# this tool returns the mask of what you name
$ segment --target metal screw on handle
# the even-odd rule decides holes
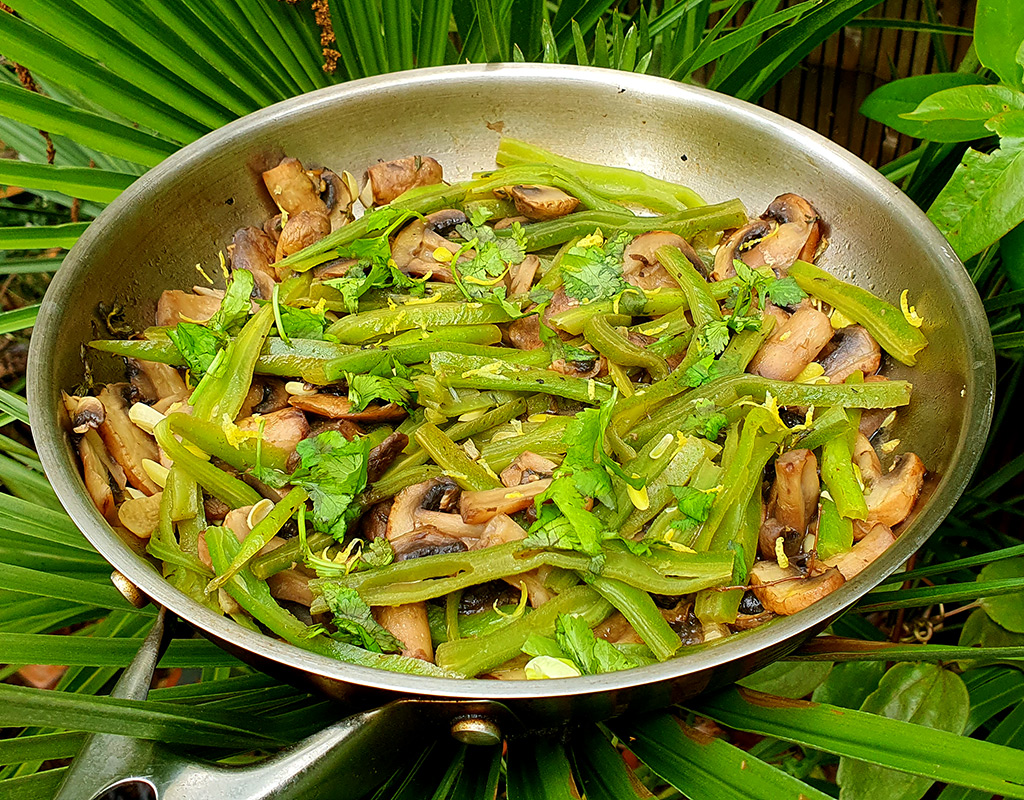
[[[157,742],[110,734],[96,734],[89,738],[70,768],[54,800],[104,800],[113,789],[136,790],[141,800],[353,800],[363,796],[390,775],[403,757],[411,757],[426,738],[446,729],[458,740],[468,745],[495,746],[503,739],[498,723],[518,727],[518,723],[505,706],[487,701],[467,704],[449,700],[404,699],[346,718],[278,754],[250,767],[229,767],[189,758]],[[155,669],[171,637],[168,613],[161,607],[155,623],[136,656],[110,694],[115,698],[143,700],[147,697]]]

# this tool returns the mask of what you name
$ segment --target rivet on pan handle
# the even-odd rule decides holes
[[[130,604],[136,608],[140,609],[146,606],[150,601],[149,597],[144,594],[141,589],[132,582],[118,570],[114,570],[111,575],[111,581],[115,587]]]
[[[452,736],[462,744],[478,746],[491,746],[500,744],[503,738],[499,727],[495,721],[487,717],[467,716],[454,720],[451,727]]]

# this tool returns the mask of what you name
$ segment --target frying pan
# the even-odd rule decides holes
[[[698,88],[654,77],[590,68],[533,64],[491,64],[419,70],[360,80],[288,100],[229,124],[189,145],[143,176],[102,213],[68,255],[45,297],[31,343],[27,398],[42,464],[64,507],[98,551],[116,568],[119,584],[172,611],[232,653],[262,669],[365,709],[397,700],[360,720],[364,751],[372,729],[395,732],[452,726],[463,739],[496,740],[506,732],[665,706],[733,681],[791,652],[906,560],[931,534],[958,499],[979,459],[992,413],[995,359],[983,307],[961,263],[926,216],[891,184],[856,157],[805,128],[758,107]],[[287,153],[306,163],[359,172],[374,161],[419,153],[437,157],[451,182],[491,165],[501,132],[589,162],[633,167],[691,186],[711,203],[738,196],[755,216],[778,194],[791,191],[810,199],[831,227],[828,249],[820,262],[826,269],[892,300],[908,288],[930,341],[913,371],[891,362],[886,374],[914,381],[913,404],[900,414],[892,435],[917,452],[931,471],[924,498],[892,548],[850,582],[803,612],[660,664],[618,673],[561,680],[509,682],[440,679],[388,673],[337,662],[247,630],[197,604],[164,581],[151,563],[105,523],[85,491],[61,406],[59,393],[83,382],[86,360],[96,382],[123,379],[123,363],[83,351],[83,343],[101,333],[98,307],[121,309],[135,330],[150,324],[161,290],[197,283],[195,264],[213,265],[237,228],[263,220],[273,208],[259,175]],[[345,787],[333,786],[331,796],[342,797]]]

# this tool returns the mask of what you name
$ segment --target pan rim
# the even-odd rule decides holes
[[[105,559],[157,602],[218,639],[267,659],[325,678],[390,693],[452,699],[509,701],[581,696],[675,680],[751,656],[777,642],[824,625],[892,573],[934,532],[963,492],[980,459],[994,407],[995,363],[991,338],[981,301],[963,266],[941,234],[918,207],[895,186],[856,156],[806,127],[749,103],[699,87],[684,85],[669,79],[590,67],[532,64],[457,65],[413,70],[357,80],[288,99],[227,124],[179,150],[146,173],[114,201],[86,231],[65,260],[44,298],[30,345],[27,395],[41,463],[68,514]],[[944,265],[944,275],[962,305],[958,310],[973,370],[967,372],[968,414],[963,435],[929,502],[896,543],[884,555],[853,580],[803,612],[666,662],[617,673],[546,681],[488,681],[406,675],[336,661],[250,631],[204,608],[170,585],[154,569],[143,563],[103,520],[83,491],[78,473],[72,470],[56,410],[61,387],[53,385],[50,366],[63,300],[91,244],[101,236],[122,209],[146,197],[179,170],[202,161],[218,145],[278,119],[346,98],[414,85],[439,81],[556,80],[627,92],[634,89],[665,100],[686,95],[735,117],[747,117],[777,134],[801,140],[843,172],[885,196],[895,215],[917,225]]]

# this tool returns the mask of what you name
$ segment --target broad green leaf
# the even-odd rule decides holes
[[[814,691],[812,697],[813,702],[825,703],[844,708],[859,709],[869,694],[875,690],[886,671],[885,663],[881,661],[860,661],[835,664],[825,680]]]
[[[818,750],[850,757],[937,780],[964,785],[1013,798],[1024,798],[1024,761],[1018,752],[947,732],[863,712],[775,697],[742,689],[722,692],[689,704],[694,711],[736,729],[793,742]],[[936,753],[943,753],[942,759],[936,759]]]
[[[984,610],[979,608],[971,613],[960,632],[959,644],[968,647],[993,648],[1024,648],[1024,634],[1015,633],[1007,630],[993,621]],[[959,665],[963,667],[970,666],[969,661]],[[1000,663],[1000,659],[994,658],[993,663]]]
[[[507,755],[507,800],[574,800],[579,797],[575,792],[575,787],[568,758],[561,742],[557,739],[534,735],[509,741]]]
[[[927,97],[913,111],[900,115],[905,119],[922,123],[922,136],[933,141],[946,142],[957,142],[983,138],[992,135],[985,123],[994,117],[1007,111],[1024,109],[1024,92],[999,85],[967,85],[943,90]]]
[[[1024,288],[1024,224],[1020,224],[999,239],[999,252],[1004,273],[1012,287],[1019,290]]]
[[[956,734],[963,733],[969,707],[968,692],[961,678],[943,667],[929,664],[897,664],[884,675],[878,687],[863,703],[860,710]],[[931,779],[894,771],[843,756],[840,761],[837,779],[841,789],[841,800],[873,800],[883,794],[889,800],[919,800],[933,783]]]
[[[1000,148],[987,155],[970,148],[928,211],[929,217],[946,237],[959,257],[965,260],[992,244],[1024,220],[1024,112],[1016,111],[1001,115],[988,124],[1000,135]]]
[[[981,606],[992,620],[1005,629],[1014,633],[1024,634],[1024,590],[1022,592],[994,597],[985,597],[981,599]],[[1024,557],[992,563],[983,568],[978,577],[979,581],[1024,577]]]
[[[572,756],[586,800],[635,800],[650,797],[625,763],[620,753],[597,726],[587,726],[576,733],[572,741]]]
[[[787,698],[796,699],[809,695],[826,680],[833,666],[828,662],[795,662],[777,661],[740,680],[738,684],[746,688]]]
[[[1017,59],[1018,50],[1024,40],[1024,5],[1017,0],[978,0],[975,16],[975,47],[980,62],[997,74],[1004,84],[1016,88],[1021,88],[1022,68]]]
[[[934,94],[957,87],[985,84],[984,77],[966,73],[937,73],[937,74],[914,76],[897,80],[884,84],[869,95],[862,104],[860,110],[865,116],[887,126],[900,133],[916,138],[932,138],[930,123],[913,119],[908,119],[905,115],[917,109],[922,102]],[[987,135],[988,131],[984,129],[980,135],[969,135],[962,139],[947,139],[942,141],[965,141]]]
[[[827,795],[720,738],[696,730],[667,712],[613,725],[639,759],[658,775],[693,800],[826,800]]]

